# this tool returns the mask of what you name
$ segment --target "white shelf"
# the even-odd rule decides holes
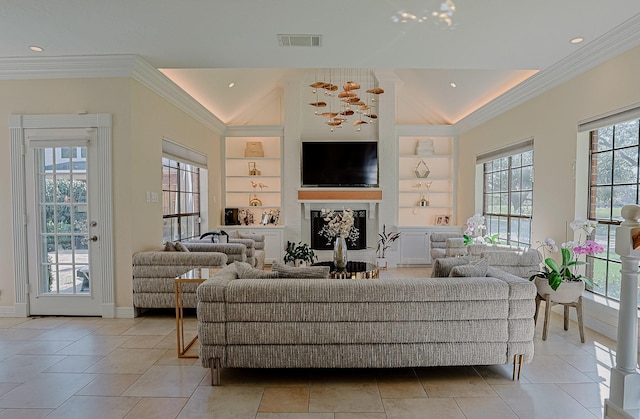
[[[448,136],[439,137],[427,136],[411,136],[399,135],[398,140],[398,186],[397,201],[399,213],[398,224],[399,229],[405,226],[433,227],[438,216],[443,215],[455,216],[456,196],[454,192],[456,188],[455,155],[455,138]],[[435,154],[427,155],[416,155],[417,146],[420,140],[432,140]],[[428,178],[417,178],[414,174],[415,165],[421,161],[425,161],[430,172]],[[428,191],[423,187],[414,187],[420,182],[432,182]],[[420,198],[425,196],[431,205],[427,206],[418,205]]]
[[[414,154],[402,154],[398,157],[403,158],[409,158],[416,159],[418,158],[423,159],[444,158],[449,159],[453,157],[452,155],[448,154],[436,154],[425,156],[418,155]]]
[[[418,178],[414,176],[412,177],[402,177],[398,179],[401,181],[410,181],[412,180],[417,182],[422,181],[451,181],[454,179],[451,177],[438,177],[432,176],[430,175],[429,177],[425,178]]]
[[[420,209],[424,210],[433,209],[451,209],[454,207],[450,206],[431,206],[433,205],[425,206],[421,206],[416,205],[412,206],[399,206],[399,208],[403,208]]]
[[[278,157],[228,157],[225,159],[230,160],[244,160],[248,161],[267,160],[280,160],[280,158]]]
[[[436,194],[451,194],[454,192],[452,191],[430,191],[420,190],[416,188],[417,189],[411,190],[400,190],[399,193],[409,194],[410,193],[422,194],[423,193],[427,195]]]
[[[229,178],[250,179],[257,179],[257,178],[261,179],[265,179],[270,178],[275,180],[279,180],[280,178],[279,176],[269,175],[228,175],[225,177]]]

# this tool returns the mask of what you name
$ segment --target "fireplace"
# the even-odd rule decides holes
[[[333,242],[327,243],[327,239],[319,234],[323,227],[326,223],[323,218],[320,210],[311,210],[310,212],[311,224],[311,248],[317,250],[329,250],[333,249]],[[366,249],[367,245],[366,233],[367,227],[366,229],[367,210],[353,210],[354,220],[354,226],[359,230],[359,237],[354,245],[350,240],[347,240],[348,250],[359,250]],[[335,212],[342,212],[338,210]]]

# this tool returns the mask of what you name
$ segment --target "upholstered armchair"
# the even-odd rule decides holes
[[[429,235],[430,243],[430,250],[431,260],[433,261],[439,258],[447,257],[446,245],[447,247],[447,239],[454,238],[463,239],[463,234],[459,233],[432,233]]]

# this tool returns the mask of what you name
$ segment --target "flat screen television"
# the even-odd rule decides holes
[[[302,142],[301,174],[303,187],[379,187],[378,162],[378,152],[377,141],[361,141],[337,142],[333,141],[313,142]]]

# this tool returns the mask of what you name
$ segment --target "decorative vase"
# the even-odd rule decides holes
[[[581,280],[579,281],[563,281],[557,289],[558,290],[553,290],[549,284],[548,279],[544,278],[536,277],[534,279],[538,294],[542,297],[549,293],[552,302],[563,303],[571,303],[577,301],[582,294],[585,288],[585,282]]]
[[[342,236],[337,236],[335,239],[333,257],[336,268],[340,270],[345,269],[347,264],[347,247],[346,238]]]

